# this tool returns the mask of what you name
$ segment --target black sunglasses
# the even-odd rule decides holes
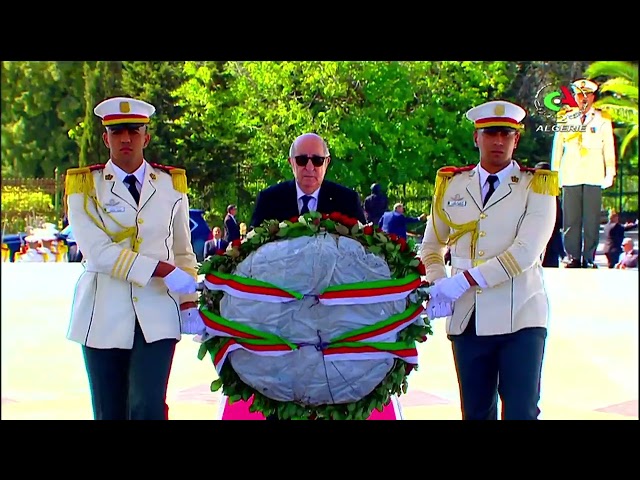
[[[299,155],[294,157],[297,165],[301,167],[305,167],[310,159],[314,167],[319,167],[323,165],[325,161],[328,157],[316,155]]]

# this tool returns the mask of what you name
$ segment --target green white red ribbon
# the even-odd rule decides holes
[[[229,353],[239,349],[243,349],[262,356],[281,356],[289,353],[298,348],[294,345],[292,349],[287,344],[274,344],[267,340],[239,340],[231,338],[224,342],[214,356],[213,362],[217,372],[219,375]]]
[[[367,359],[400,358],[408,363],[417,364],[417,351],[414,343],[388,342],[375,342],[375,340],[400,331],[413,323],[424,308],[421,304],[413,304],[403,312],[390,317],[373,325],[351,331],[334,338],[329,342],[321,347],[326,359],[330,361]],[[281,356],[298,349],[298,346],[276,335],[253,328],[238,322],[226,319],[201,306],[200,314],[210,335],[215,336],[230,337],[221,346],[214,356],[214,364],[218,375],[229,353],[238,349],[244,349],[258,355],[267,356]]]
[[[327,288],[318,296],[320,303],[326,305],[345,305],[368,304],[400,300],[405,298],[422,284],[421,276],[417,273],[398,279],[358,282],[349,284],[333,286]]]
[[[346,305],[369,304],[400,300],[404,299],[421,285],[422,281],[419,274],[411,274],[403,278],[352,283],[325,288],[318,297],[319,302],[325,305]],[[204,284],[210,290],[219,290],[238,298],[275,303],[284,303],[302,299],[304,295],[295,291],[279,287],[271,283],[235,275],[213,272],[205,276]]]
[[[416,321],[416,319],[424,310],[423,304],[412,304],[404,311],[372,325],[360,328],[346,333],[332,339],[331,343],[367,341],[374,342],[393,333],[397,333]]]
[[[254,279],[218,272],[214,272],[206,275],[204,281],[205,286],[210,290],[219,290],[238,298],[273,303],[283,303],[301,299],[303,295],[294,291],[278,287],[270,283]]]
[[[286,354],[298,348],[296,345],[283,339],[277,335],[255,329],[239,322],[228,320],[201,306],[200,315],[207,328],[207,333],[213,336],[230,337],[221,346],[214,356],[213,363],[219,375],[220,371],[229,353],[238,349],[244,349],[256,354],[266,356],[277,356]]]
[[[375,359],[383,359],[391,357],[399,358],[408,363],[418,365],[418,354],[414,343],[412,344],[404,342],[340,342],[333,344],[333,342],[323,351],[325,358],[329,361],[356,360]]]

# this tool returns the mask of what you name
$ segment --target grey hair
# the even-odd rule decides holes
[[[320,136],[314,133],[306,133],[297,137],[292,143],[290,147],[289,154],[289,158],[293,158],[296,148],[297,143],[304,137],[310,136],[318,138],[322,141],[323,149],[323,156],[331,156],[327,145],[324,139]]]

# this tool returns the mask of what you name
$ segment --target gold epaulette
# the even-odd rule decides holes
[[[186,194],[188,188],[187,183],[186,170],[182,168],[178,168],[176,167],[163,165],[155,163],[150,163],[151,166],[162,171],[171,175],[172,179],[173,186],[176,191]]]
[[[443,244],[453,245],[461,237],[467,233],[471,233],[471,253],[475,256],[475,245],[477,241],[478,233],[477,225],[479,220],[475,220],[462,224],[455,224],[444,213],[442,202],[446,191],[450,181],[456,174],[470,171],[474,169],[476,165],[470,165],[462,167],[443,167],[438,170],[435,183],[434,192],[434,196],[432,204],[432,218],[438,218],[450,228],[450,234],[447,242],[440,238],[437,227],[434,228],[435,235],[439,243]]]
[[[437,172],[435,183],[434,192],[434,196],[437,197],[444,195],[447,186],[450,179],[455,175],[460,173],[473,170],[476,165],[467,165],[469,166],[459,167],[447,166],[440,168]]]
[[[89,195],[95,190],[92,172],[96,170],[101,170],[105,168],[104,164],[91,165],[93,166],[75,168],[71,168],[67,170],[65,178],[65,196],[68,196],[72,194],[81,193]]]
[[[558,172],[544,169],[537,169],[526,167],[521,167],[521,170],[533,174],[533,179],[531,183],[532,191],[539,194],[558,196],[559,194],[559,181]]]
[[[612,120],[612,116],[610,112],[607,110],[600,110],[602,118],[609,120]]]

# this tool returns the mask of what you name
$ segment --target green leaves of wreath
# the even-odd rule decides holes
[[[220,250],[205,260],[199,269],[199,274],[216,274],[223,278],[230,277],[239,263],[265,243],[304,236],[311,236],[324,232],[348,237],[358,241],[370,252],[384,257],[390,269],[392,279],[414,278],[418,275],[425,275],[425,267],[414,252],[415,243],[412,239],[406,240],[393,234],[386,234],[376,227],[364,226],[355,219],[337,213],[325,214],[311,212],[282,222],[267,220],[250,232],[244,241],[235,241],[224,251]],[[231,402],[253,400],[250,410],[268,416],[276,413],[279,419],[309,419],[366,420],[374,409],[381,411],[390,401],[392,395],[400,395],[407,392],[409,375],[417,366],[396,357],[392,368],[387,375],[373,391],[358,401],[345,404],[330,404],[315,406],[302,405],[295,402],[281,402],[268,398],[242,381],[229,362],[224,362],[217,378],[211,385],[211,392],[221,389]],[[426,316],[423,322],[414,322],[398,332],[396,345],[422,343],[434,333]],[[221,291],[205,289],[200,297],[201,314],[215,317],[220,320],[220,302],[225,292]],[[215,365],[221,351],[230,341],[229,337],[216,336],[201,344],[197,357],[201,360],[209,353]],[[409,307],[420,305],[428,296],[417,291],[406,299]],[[259,344],[263,340],[251,335],[251,328],[244,329],[248,343]]]

